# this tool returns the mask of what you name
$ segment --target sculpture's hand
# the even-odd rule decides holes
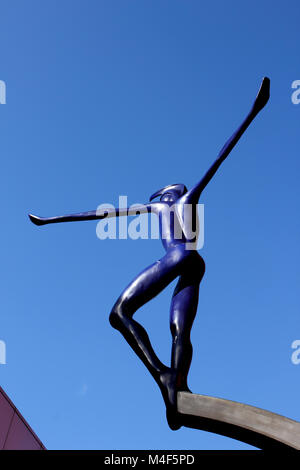
[[[36,216],[32,214],[28,214],[29,218],[30,218],[31,222],[38,226],[46,224],[48,222],[45,222],[43,218]]]
[[[220,151],[216,160],[201,180],[187,193],[183,197],[186,203],[189,201],[197,202],[203,190],[212,178],[222,163],[227,157],[256,116],[264,107],[268,102],[270,95],[270,78],[264,77],[254,103],[251,108],[250,111],[240,126],[227,141]]]
[[[270,80],[268,77],[264,77],[262,81],[261,86],[257,95],[254,105],[253,110],[257,113],[262,110],[267,103],[269,99],[270,95]]]

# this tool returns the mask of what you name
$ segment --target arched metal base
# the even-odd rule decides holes
[[[219,434],[245,442],[261,449],[289,449],[300,450],[300,423],[277,414],[251,406],[228,400],[185,392],[178,392],[177,399],[177,407],[180,414],[180,421],[183,426],[207,431]]]

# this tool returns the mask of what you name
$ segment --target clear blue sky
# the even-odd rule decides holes
[[[163,402],[155,383],[118,332],[109,327],[108,317],[111,307],[127,283],[146,266],[164,254],[159,240],[98,240],[95,222],[35,227],[28,221],[27,212],[48,216],[95,209],[102,202],[117,204],[119,195],[127,195],[130,203],[145,202],[153,191],[169,183],[194,184],[208,168],[227,139],[248,112],[264,74],[271,78],[271,99],[205,191],[201,200],[205,205],[205,244],[201,252],[208,268],[200,289],[200,301],[192,335],[194,354],[190,375],[190,386],[193,391],[255,405],[300,420],[299,401],[300,366],[291,364],[291,341],[300,338],[299,301],[300,260],[299,245],[299,141],[300,107],[291,103],[291,83],[300,78],[298,51],[299,37],[299,2],[217,0],[213,2],[167,0],[1,1],[0,78],[7,83],[7,105],[0,105],[1,129],[1,319],[0,338],[7,343],[7,365],[0,365],[1,384],[49,449],[244,449],[250,447],[230,439],[187,428],[172,433],[166,423]],[[173,285],[135,315],[145,325],[162,361],[169,362],[171,339],[167,320]]]

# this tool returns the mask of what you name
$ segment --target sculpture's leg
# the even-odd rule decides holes
[[[178,419],[177,404],[177,391],[190,391],[187,385],[187,378],[192,358],[193,351],[190,336],[192,325],[197,311],[199,292],[199,286],[205,270],[205,266],[204,262],[197,252],[192,252],[183,267],[183,271],[180,277],[174,292],[171,304],[170,315],[170,327],[173,340],[172,344],[171,365],[171,369],[175,382],[173,381],[169,390],[171,398],[170,402],[171,406],[167,407],[167,417],[169,425],[172,429],[179,429],[180,425],[180,420]]]
[[[155,353],[150,342],[148,335],[144,328],[132,318],[133,314],[142,306],[158,294],[171,282],[179,275],[180,263],[177,257],[167,253],[163,258],[144,270],[125,290],[121,295],[115,304],[110,315],[110,322],[112,326],[120,331],[128,343],[145,365],[158,384],[160,384],[160,375],[168,369],[159,359]]]
[[[174,292],[171,304],[170,315],[170,327],[172,338],[171,368],[177,372],[177,378],[176,382],[177,390],[188,391],[187,378],[192,358],[193,349],[190,338],[191,329],[197,311],[200,279],[192,279],[188,274],[180,276],[179,280]]]

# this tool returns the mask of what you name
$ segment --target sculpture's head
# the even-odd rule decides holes
[[[187,192],[187,187],[183,184],[173,184],[165,187],[161,189],[156,192],[150,197],[150,201],[160,196],[160,201],[169,202],[176,202],[181,196]]]

